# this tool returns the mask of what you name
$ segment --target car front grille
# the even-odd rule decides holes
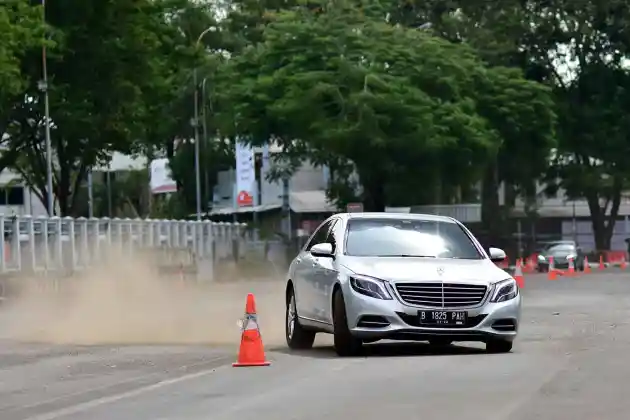
[[[478,305],[483,301],[487,291],[487,286],[482,285],[455,283],[427,282],[421,283],[400,283],[396,284],[396,290],[403,301],[407,304],[435,308],[449,308],[470,307]]]

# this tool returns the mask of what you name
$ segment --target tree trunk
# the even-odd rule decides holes
[[[485,233],[484,247],[495,246],[501,246],[502,220],[502,215],[499,200],[499,185],[496,164],[494,163],[487,166],[483,175],[481,194],[481,212],[482,226]]]
[[[591,216],[591,221],[595,243],[596,251],[607,251],[611,249],[611,242],[616,220],[618,216],[621,201],[622,179],[618,176],[613,177],[613,186],[611,195],[602,208],[600,205],[600,197],[596,190],[590,190],[585,193]],[[607,211],[610,206],[610,212]]]
[[[385,185],[387,178],[381,174],[375,173],[372,168],[368,175],[360,174],[361,183],[364,189],[363,196],[364,211],[383,212],[387,204],[386,200]]]

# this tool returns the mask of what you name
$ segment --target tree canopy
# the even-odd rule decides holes
[[[45,13],[35,1],[7,0],[0,11],[0,128],[3,134],[0,168],[16,171],[45,203],[46,199],[43,94],[38,83],[42,78],[42,45],[47,47],[51,134],[54,162],[54,193],[61,215],[83,215],[84,185],[90,168],[107,163],[113,152],[169,157],[178,188],[179,214],[195,209],[194,126],[200,129],[203,209],[208,210],[218,171],[231,167],[236,139],[256,145],[278,144],[289,169],[306,160],[331,167],[330,198],[340,205],[360,199],[367,209],[382,210],[387,206],[481,202],[483,223],[491,234],[500,235],[517,195],[535,207],[542,184],[549,194],[561,187],[569,199],[585,198],[590,208],[598,248],[608,248],[623,192],[628,186],[630,167],[624,157],[630,145],[627,137],[630,77],[628,71],[630,5],[618,0],[535,1],[429,0],[425,1],[375,0],[232,0],[216,3],[187,0],[96,0],[80,3],[59,0],[46,3]],[[140,177],[133,177],[133,185],[117,187],[121,194],[134,196]],[[200,102],[198,120],[194,120],[193,100],[195,93]],[[499,202],[499,185],[506,185],[506,203]]]

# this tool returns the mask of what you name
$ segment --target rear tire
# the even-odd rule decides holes
[[[334,338],[334,345],[336,353],[342,357],[346,357],[355,356],[361,353],[362,345],[362,341],[352,335],[349,329],[346,311],[345,301],[342,293],[339,289],[334,295],[333,300],[333,316]]]
[[[299,350],[310,349],[313,345],[316,333],[305,329],[300,323],[297,313],[295,295],[293,289],[290,289],[287,301],[285,316],[285,335],[287,344],[290,349]]]
[[[486,343],[486,351],[489,353],[507,353],[511,352],[513,345],[512,341],[500,340],[494,340]]]

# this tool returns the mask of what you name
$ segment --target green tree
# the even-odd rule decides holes
[[[448,39],[471,43],[489,63],[520,67],[528,79],[546,83],[553,90],[558,114],[557,138],[558,148],[551,154],[547,146],[518,140],[522,146],[540,152],[534,160],[532,154],[513,154],[499,158],[498,179],[527,178],[532,172],[531,163],[537,166],[532,173],[537,173],[554,158],[547,175],[551,192],[562,186],[568,199],[584,198],[589,205],[597,249],[608,249],[623,192],[628,187],[628,166],[624,157],[627,150],[628,80],[627,58],[630,46],[630,35],[626,29],[630,18],[630,4],[619,0],[580,0],[570,1],[508,0],[496,3],[473,0],[434,0],[419,2],[401,2],[394,0],[390,8],[398,22],[413,25],[424,19],[432,22],[436,33]],[[515,170],[513,174],[504,174],[503,166]]]
[[[196,55],[189,46],[180,44],[178,30],[171,25],[172,18],[183,9],[189,6],[187,1],[116,0],[112,1],[98,0],[77,3],[67,0],[46,3],[46,20],[55,31],[59,46],[50,52],[48,59],[50,104],[52,125],[51,135],[54,158],[54,190],[62,216],[76,214],[79,204],[79,188],[84,181],[89,168],[108,159],[112,150],[127,153],[143,148],[147,141],[157,141],[148,137],[147,126],[152,116],[156,115],[156,101],[168,99],[168,91],[172,88],[174,59]],[[14,129],[3,142],[8,151],[0,160],[19,172],[43,202],[46,202],[45,150],[43,146],[43,108],[36,82],[41,76],[41,52],[33,50],[28,53],[22,63],[30,82],[25,93],[38,100],[31,101],[17,100],[10,116]],[[19,159],[12,159],[11,151],[19,151]]]
[[[197,91],[199,127],[202,206],[202,210],[207,210],[218,171],[224,158],[224,149],[218,146],[215,119],[211,116],[218,105],[215,100],[215,92],[221,89],[216,80],[216,71],[224,59],[221,54],[223,42],[223,35],[216,20],[213,5],[201,3],[181,10],[170,22],[171,26],[177,33],[177,45],[185,46],[189,54],[194,53],[186,60],[175,57],[168,62],[171,76],[169,88],[161,92],[165,96],[153,101],[154,107],[146,124],[147,138],[156,139],[151,145],[150,156],[164,153],[169,160],[179,190],[175,200],[159,200],[161,207],[166,201],[176,214],[189,215],[196,210],[195,190],[196,190],[194,149],[194,96]],[[197,85],[195,86],[193,74],[197,72]],[[175,47],[167,46],[166,54]]]
[[[307,157],[317,162],[351,165],[358,172],[363,189],[362,197],[367,209],[382,210],[385,206],[431,202],[439,192],[433,186],[467,185],[482,176],[480,170],[497,151],[505,138],[523,129],[527,135],[549,135],[553,117],[547,89],[522,78],[518,71],[488,67],[467,45],[449,42],[424,31],[393,25],[386,22],[380,9],[367,2],[363,8],[337,3],[313,12],[312,7],[301,7],[275,14],[262,33],[263,42],[247,48],[233,59],[226,70],[232,76],[229,93],[237,133],[255,143],[273,140],[280,142],[288,155]],[[540,121],[537,127],[527,128],[533,118]]]
[[[41,47],[44,41],[45,26],[42,17],[42,7],[31,6],[29,0],[6,0],[0,9],[0,32],[2,36],[0,42],[0,133],[11,133],[15,128],[11,116],[17,100],[23,100],[26,88],[29,83],[29,75],[22,72],[22,61],[26,53],[31,49]],[[11,158],[0,163],[0,170],[4,170],[9,163],[16,158],[18,154],[14,152],[3,152]]]
[[[25,53],[31,48],[43,45],[44,24],[40,7],[31,6],[27,0],[5,0],[0,10],[0,30],[2,34],[2,40],[0,44],[0,115],[4,115],[7,111],[7,106],[10,107],[16,95],[22,93],[27,83],[26,75],[22,73],[21,61]]]
[[[393,22],[411,27],[415,27],[427,23],[431,24],[433,33],[452,42],[470,45],[493,70],[493,83],[487,85],[490,96],[486,97],[484,108],[492,108],[485,116],[501,137],[501,145],[484,166],[482,180],[482,220],[487,231],[495,241],[504,234],[504,219],[510,211],[517,193],[534,201],[536,190],[536,180],[542,178],[549,166],[551,151],[557,144],[554,133],[555,109],[550,88],[528,81],[547,82],[551,73],[534,58],[538,57],[538,50],[524,47],[531,37],[531,30],[538,12],[536,1],[506,0],[498,3],[479,0],[453,0],[403,1],[394,0],[389,3],[388,10]],[[506,187],[506,207],[500,207],[498,189],[502,182]]]
[[[610,249],[611,239],[623,192],[629,185],[630,166],[625,158],[630,148],[627,132],[630,108],[630,77],[626,63],[630,49],[630,36],[625,29],[630,21],[630,4],[616,0],[594,1],[588,0],[554,2],[531,2],[529,21],[531,33],[524,41],[522,47],[546,74],[548,83],[553,87],[559,113],[558,136],[558,149],[554,155],[554,164],[547,175],[551,191],[562,186],[568,199],[584,198],[589,206],[596,248],[602,250]]]

